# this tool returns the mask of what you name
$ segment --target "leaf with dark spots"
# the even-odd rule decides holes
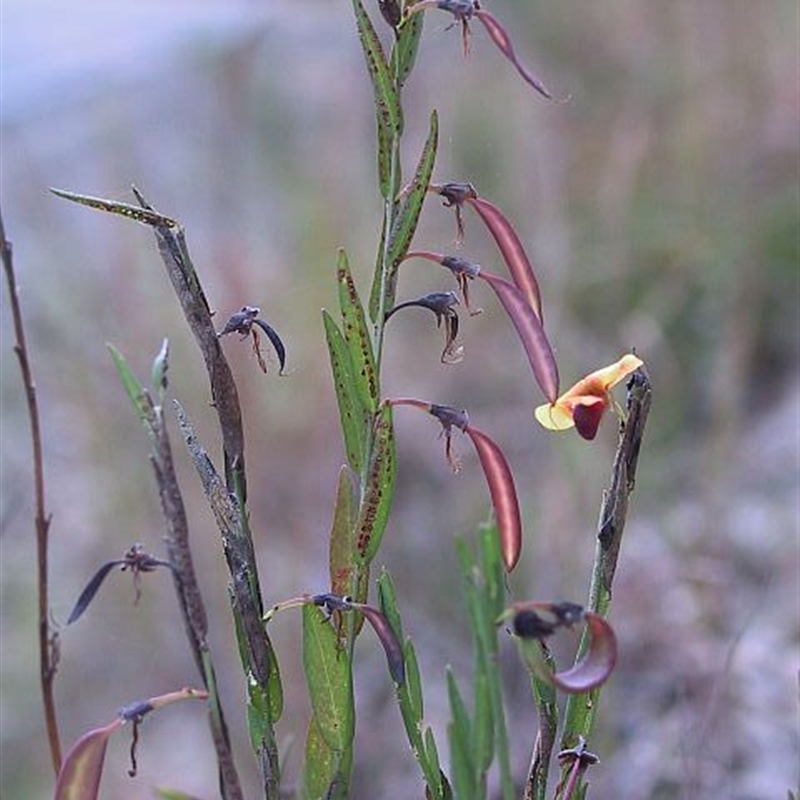
[[[416,14],[405,18],[397,32],[397,39],[391,55],[391,65],[399,88],[403,85],[415,63],[424,23],[424,15]]]
[[[376,367],[371,339],[362,303],[350,269],[346,251],[340,248],[337,259],[337,278],[339,302],[344,336],[348,349],[352,366],[354,383],[366,418],[372,416],[377,409],[380,393],[378,372]]]
[[[478,276],[490,285],[511,319],[517,331],[536,379],[545,397],[551,404],[558,398],[559,387],[558,367],[551,346],[540,321],[527,300],[515,285],[500,277],[484,271]]]
[[[368,468],[360,506],[356,528],[356,547],[363,564],[369,564],[375,556],[387,524],[395,487],[397,466],[391,404],[382,405],[375,418],[373,429],[373,442],[372,455]]]
[[[365,455],[365,439],[366,411],[356,387],[356,380],[348,346],[344,336],[329,313],[323,309],[322,315],[340,417],[341,426],[348,463],[356,474],[361,473]]]
[[[464,430],[473,442],[486,478],[496,518],[505,568],[509,572],[513,570],[519,558],[522,542],[521,516],[512,472],[505,456],[497,444],[487,435],[471,426],[466,426]]]
[[[369,309],[372,320],[376,321],[380,315],[393,306],[396,294],[397,274],[398,268],[410,245],[417,228],[421,211],[435,162],[438,145],[438,116],[435,110],[431,113],[428,135],[417,165],[413,179],[395,215],[393,224],[389,232],[385,257],[379,258],[377,263],[371,291]]]
[[[357,478],[349,467],[343,465],[340,471],[331,531],[329,538],[329,563],[331,591],[340,595],[352,595],[360,602],[366,601],[368,588],[367,579],[368,572],[362,569],[359,555],[356,548],[356,514]]]
[[[402,111],[393,77],[387,63],[380,40],[369,17],[360,0],[352,0],[355,13],[359,36],[373,88],[376,117],[378,170],[379,186],[382,196],[386,199],[391,198],[395,190],[391,179],[392,175],[393,141],[399,136],[402,129]]]
[[[173,228],[178,227],[178,222],[149,208],[142,208],[124,203],[71,192],[50,187],[50,192],[61,198],[102,211],[123,216],[141,223],[156,227]]]

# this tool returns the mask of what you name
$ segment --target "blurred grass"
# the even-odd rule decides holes
[[[593,788],[597,797],[728,797],[743,800],[780,796],[796,777],[787,768],[796,753],[797,552],[798,162],[797,8],[789,2],[611,0],[598,7],[569,0],[547,8],[496,1],[491,8],[513,33],[516,50],[557,90],[574,96],[563,106],[535,99],[476,27],[469,61],[443,17],[429,16],[418,66],[406,90],[407,174],[422,144],[429,107],[438,107],[443,130],[436,180],[470,179],[515,222],[539,272],[565,384],[635,345],[653,374],[654,404],[613,608],[624,655],[610,695],[604,699]],[[63,620],[92,570],[139,540],[157,550],[162,528],[143,435],[118,385],[104,342],[113,341],[142,375],[165,334],[172,341],[171,385],[211,450],[218,447],[205,379],[147,229],[69,205],[46,194],[49,185],[126,200],[134,181],[158,209],[184,222],[191,251],[220,320],[245,303],[256,304],[288,344],[291,377],[262,376],[246,343],[226,342],[245,408],[253,515],[267,602],[326,585],[328,525],[341,449],[318,309],[335,305],[335,249],[343,244],[366,292],[378,228],[371,97],[348,6],[308,1],[276,5],[270,17],[219,35],[190,28],[192,11],[167,13],[176,43],[154,66],[116,64],[70,94],[54,86],[26,109],[2,112],[2,200],[6,229],[12,239],[43,415],[52,537],[54,618]],[[482,293],[483,316],[463,322],[466,361],[454,368],[439,365],[439,332],[399,317],[389,330],[384,391],[465,405],[478,425],[506,447],[526,502],[526,550],[512,586],[516,598],[584,597],[594,523],[613,448],[613,425],[607,423],[594,446],[534,429],[530,411],[537,400],[518,346],[490,295]],[[442,735],[444,663],[452,663],[461,680],[469,665],[451,534],[472,530],[489,507],[481,477],[466,445],[461,475],[452,477],[424,419],[398,414],[399,487],[383,558],[393,573],[428,686],[431,720]],[[3,294],[0,614],[0,792],[5,797],[47,797],[49,791],[34,665],[34,572],[27,429]],[[63,662],[57,685],[65,743],[110,717],[121,704],[195,681],[168,582],[154,577],[137,609],[126,576],[114,576],[80,624],[62,634]],[[174,709],[145,727],[137,781],[124,778],[124,746],[110,752],[107,796],[150,797],[155,781],[213,797],[215,778],[196,709]],[[419,789],[378,653],[360,644],[359,745],[355,797],[409,797]],[[231,656],[220,677],[244,772],[252,783],[219,543],[190,467],[181,464],[200,572],[215,620],[212,645]],[[508,653],[516,764],[525,764],[532,718],[524,676]],[[456,230],[450,213],[429,199],[415,246],[446,251]],[[400,297],[452,286],[434,268],[409,262],[401,275]],[[299,673],[299,619],[275,627],[285,675]],[[502,270],[478,219],[469,216],[464,254]],[[302,736],[309,702],[289,680],[283,736]],[[76,4],[89,36],[104,36],[91,4]]]

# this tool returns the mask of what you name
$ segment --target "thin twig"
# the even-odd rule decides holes
[[[57,632],[51,630],[49,620],[48,555],[48,539],[51,516],[46,512],[43,455],[36,389],[29,360],[19,298],[13,266],[12,245],[6,239],[2,216],[0,212],[0,254],[7,280],[16,341],[14,348],[20,367],[30,421],[33,461],[35,501],[35,522],[37,553],[38,613],[38,632],[41,688],[51,759],[55,773],[59,771],[62,759],[53,688],[54,680],[58,664],[59,642]]]

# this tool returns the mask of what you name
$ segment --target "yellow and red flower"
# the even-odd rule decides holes
[[[564,430],[574,427],[583,438],[590,440],[595,437],[603,415],[612,402],[610,390],[644,364],[642,360],[630,352],[613,364],[593,372],[579,381],[551,404],[545,404],[535,408],[535,417],[542,426],[551,430]]]

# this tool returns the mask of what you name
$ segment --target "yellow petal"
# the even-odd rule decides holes
[[[571,408],[557,401],[556,404],[545,404],[541,405],[535,409],[534,413],[537,420],[542,426],[550,430],[566,430],[574,426],[574,422],[572,417]]]
[[[630,353],[625,355],[613,364],[599,370],[587,376],[587,380],[596,380],[602,384],[607,390],[618,384],[634,371],[643,365],[643,361],[634,354]]]

